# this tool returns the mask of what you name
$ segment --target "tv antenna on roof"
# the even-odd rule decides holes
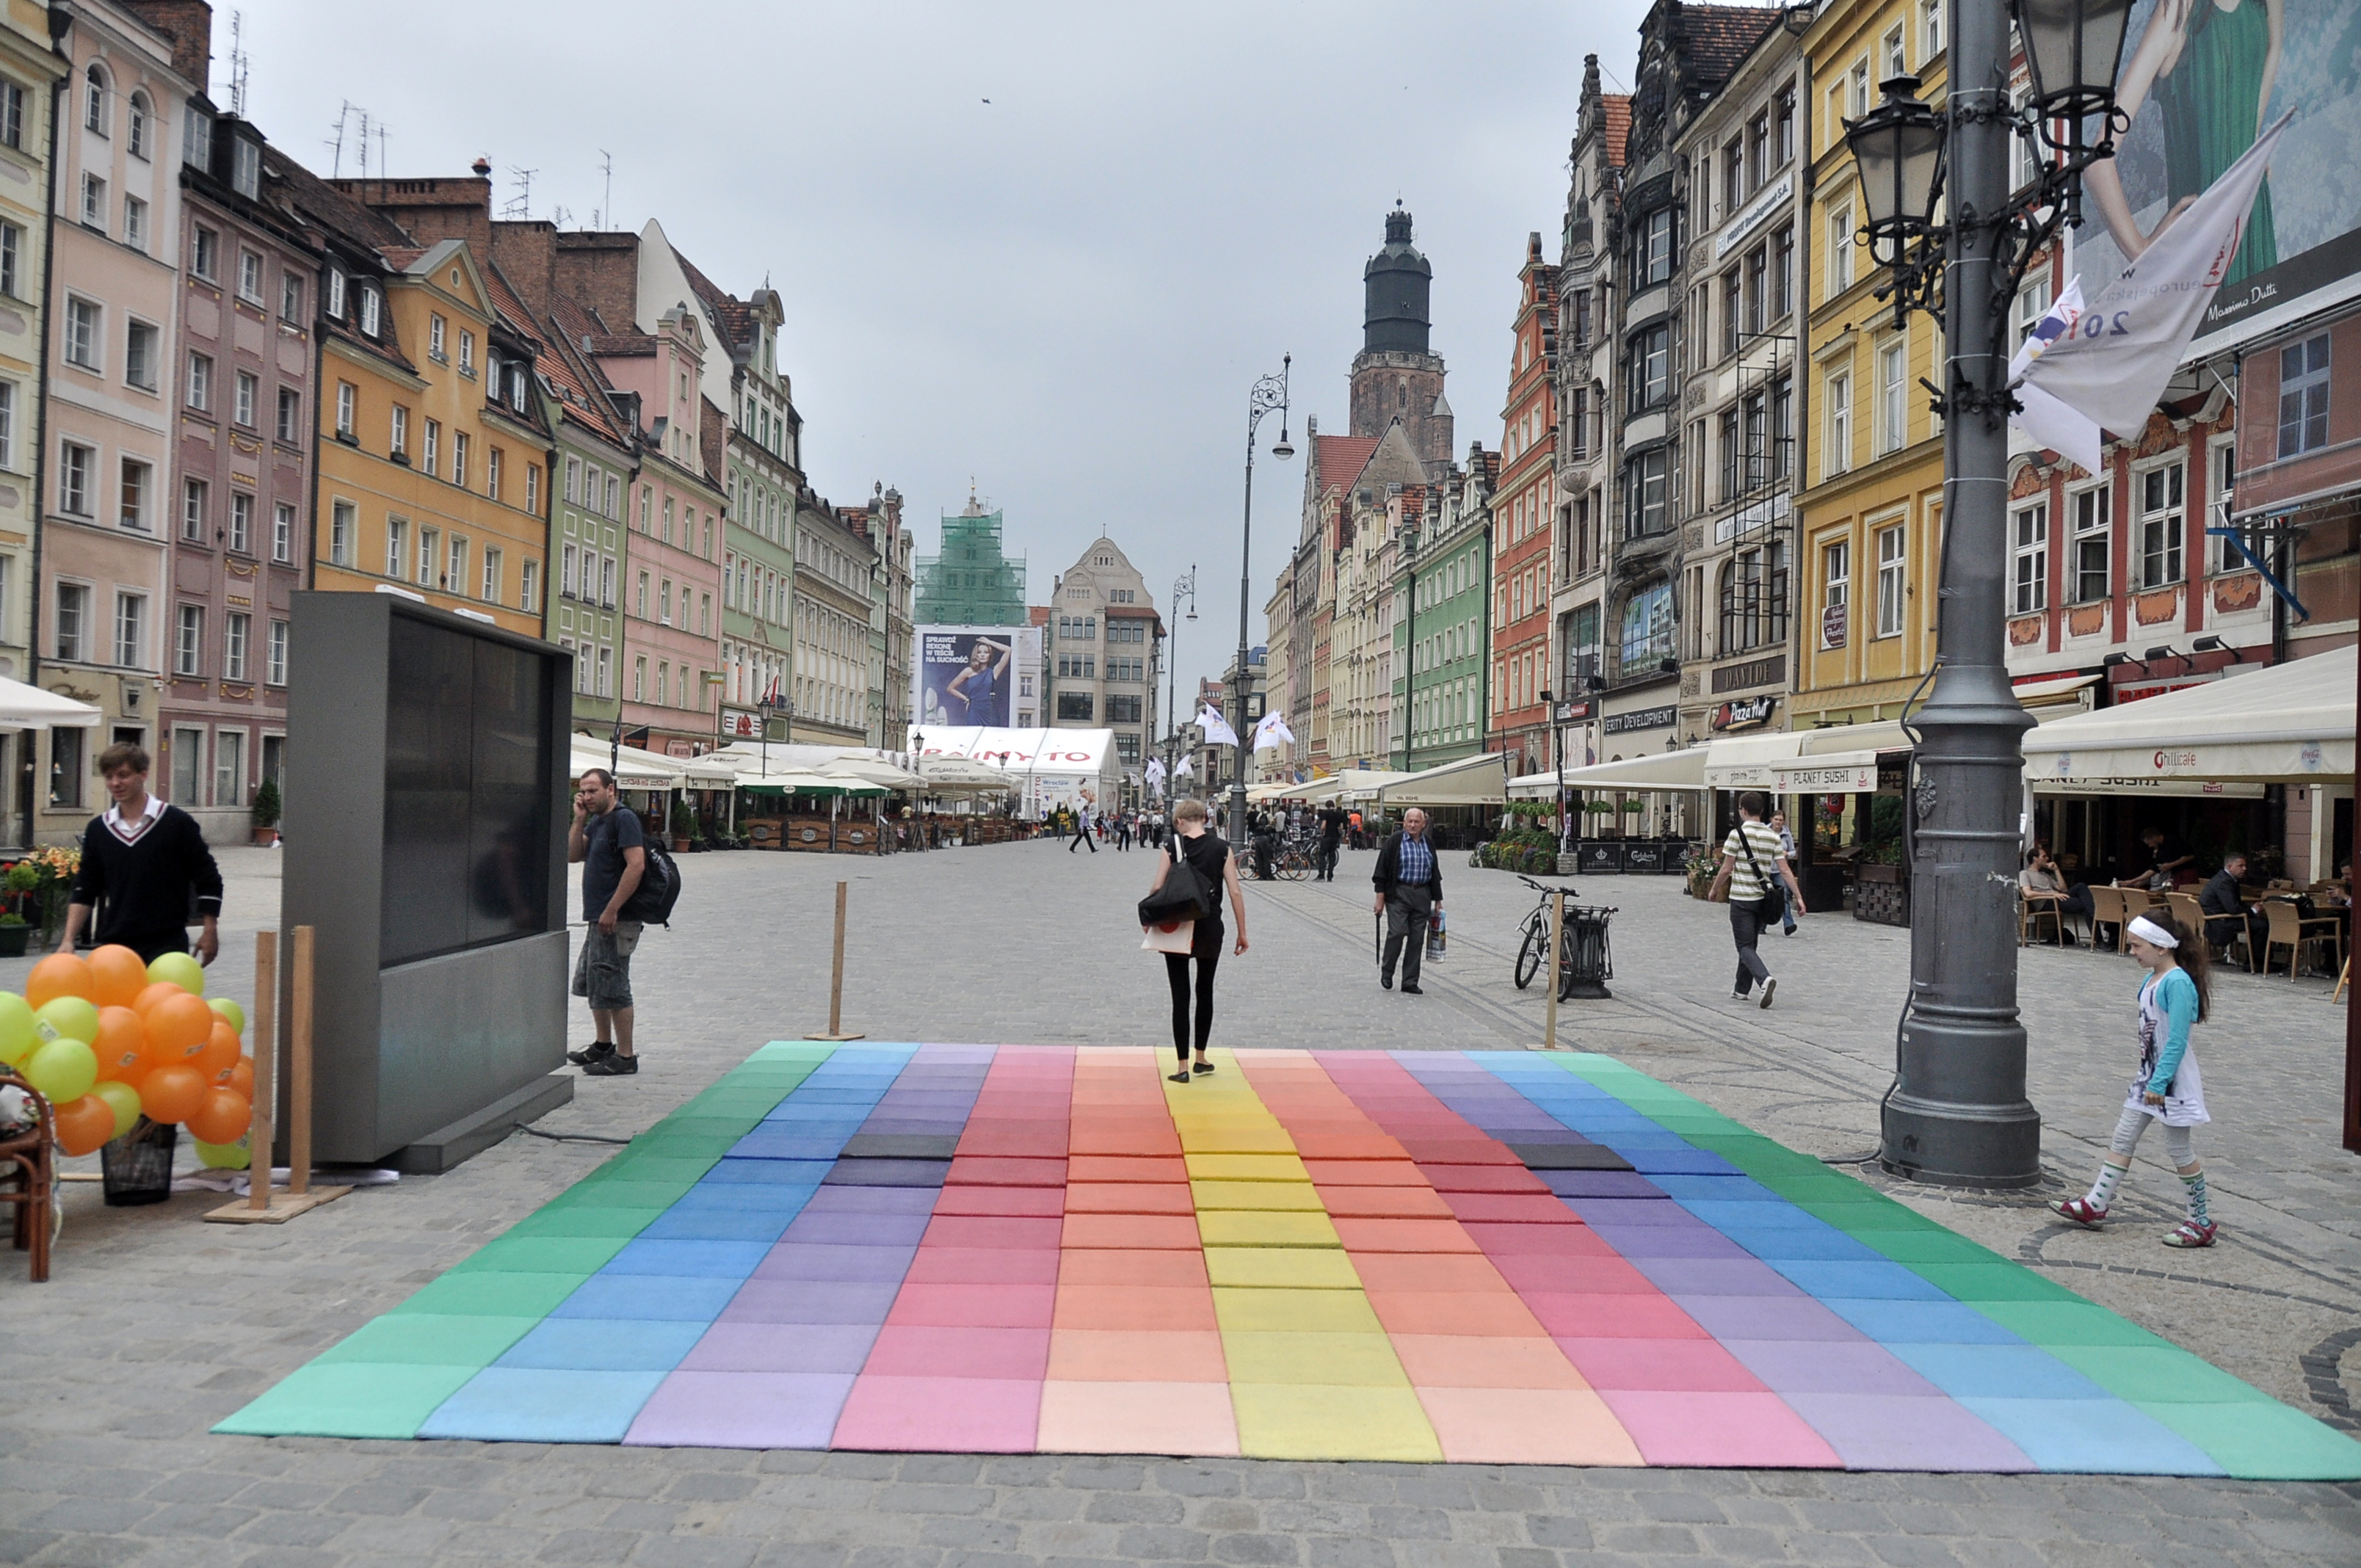
[[[231,20],[231,37],[229,93],[233,115],[243,118],[246,113],[246,100],[251,59],[242,48],[243,11],[233,11]]]
[[[332,179],[341,177],[341,159],[348,124],[356,107],[347,100],[341,104],[338,120],[335,124],[333,137],[326,141],[332,149]]]
[[[522,219],[529,217],[532,180],[538,170],[511,165],[511,171],[518,185],[518,194],[503,206],[502,217],[511,219]]]
[[[611,196],[612,156],[607,149],[601,148],[602,192],[602,207],[594,214],[593,227],[597,228],[604,222],[612,222]]]

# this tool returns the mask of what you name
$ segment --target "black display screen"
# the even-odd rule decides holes
[[[379,964],[386,967],[551,930],[548,888],[551,825],[560,773],[550,733],[550,661],[505,642],[397,615],[391,618]]]

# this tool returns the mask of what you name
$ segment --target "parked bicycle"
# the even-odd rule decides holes
[[[1515,963],[1514,981],[1518,990],[1526,989],[1536,975],[1547,948],[1553,918],[1552,895],[1563,893],[1567,902],[1569,917],[1578,891],[1571,885],[1547,885],[1521,874],[1517,879],[1541,894],[1537,905],[1522,923],[1523,937]],[[1570,916],[1564,925],[1560,945],[1558,966],[1560,1000],[1569,999],[1578,971],[1576,950],[1576,927]]]

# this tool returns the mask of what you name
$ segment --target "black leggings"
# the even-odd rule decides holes
[[[1191,954],[1169,953],[1165,955],[1172,1003],[1172,1030],[1177,1057],[1185,1063],[1191,1050],[1191,1036],[1190,962],[1193,956],[1196,965],[1193,1047],[1201,1054],[1207,1045],[1213,1020],[1214,981],[1224,932],[1219,919],[1200,921],[1195,926]]]

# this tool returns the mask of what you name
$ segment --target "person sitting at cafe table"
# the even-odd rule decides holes
[[[2059,938],[2061,945],[2075,946],[2075,938],[2061,916],[2068,912],[2078,913],[2087,920],[2093,915],[2093,903],[2087,884],[2070,883],[2056,864],[2046,843],[2037,843],[2028,854],[2026,865],[2019,873],[2020,893],[2029,907],[2052,907],[2059,911]]]
[[[2268,923],[2259,910],[2245,902],[2241,887],[2249,865],[2245,851],[2234,849],[2224,853],[2221,870],[2203,885],[2199,897],[2200,907],[2205,917],[2205,934],[2208,943],[2225,949],[2244,929],[2253,951],[2259,952],[2268,937]]]
[[[2142,888],[2157,892],[2169,891],[2175,884],[2177,872],[2193,862],[2194,856],[2182,842],[2169,838],[2161,828],[2152,825],[2142,829],[2140,836],[2147,867],[2116,882],[2115,886]]]

